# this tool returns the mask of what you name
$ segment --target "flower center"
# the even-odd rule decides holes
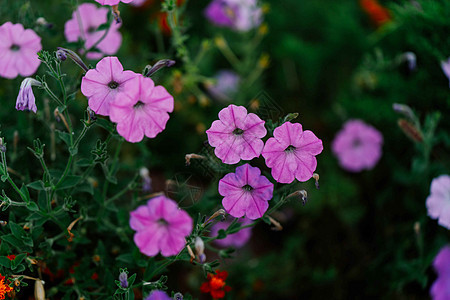
[[[247,184],[248,185],[243,186],[242,189],[244,189],[246,191],[252,191],[253,189],[253,187]]]
[[[244,132],[245,131],[239,128],[236,128],[233,132],[234,135],[242,135]]]
[[[96,31],[96,28],[91,26],[91,28],[90,26],[87,30],[88,33],[92,33]]]
[[[160,225],[165,226],[169,225],[168,224],[168,223],[165,219],[161,218],[156,222]]]
[[[14,44],[9,48],[13,51],[17,51],[21,48],[19,47],[21,46]]]
[[[360,139],[357,138],[353,140],[352,144],[353,148],[357,148],[362,145],[362,143]]]
[[[134,106],[135,109],[137,109],[145,105],[146,104],[140,101],[138,101]]]
[[[119,85],[120,84],[115,81],[110,81],[112,82],[108,83],[108,87],[111,89],[115,89],[118,88]]]
[[[297,148],[291,145],[287,147],[284,151],[290,153],[295,151],[296,149]]]

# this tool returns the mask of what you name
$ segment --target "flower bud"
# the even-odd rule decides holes
[[[201,256],[199,255],[203,254],[204,250],[204,244],[203,240],[199,237],[196,237],[195,244],[195,249],[198,256]]]
[[[75,63],[86,72],[89,70],[89,69],[80,57],[73,51],[65,48],[59,47],[58,46],[58,51],[60,50]]]
[[[126,271],[122,271],[119,275],[119,279],[120,285],[122,288],[128,288],[128,277]]]
[[[173,299],[176,300],[183,300],[183,295],[180,293],[178,292],[174,294]]]
[[[407,105],[404,104],[394,103],[392,107],[393,107],[394,112],[402,114],[410,120],[413,121],[417,118],[411,108]]]
[[[319,174],[317,173],[313,173],[313,174],[312,178],[315,179],[315,185],[318,190],[320,188],[319,183]]]
[[[162,59],[164,60],[160,60],[153,66],[147,65],[144,70],[143,74],[145,77],[149,77],[151,76],[161,69],[165,67],[172,67],[176,62],[176,61],[168,59]]]
[[[57,49],[56,54],[57,59],[61,61],[65,61],[67,58],[67,57],[64,51],[60,50],[58,50]]]

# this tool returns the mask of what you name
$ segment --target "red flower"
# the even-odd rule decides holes
[[[377,0],[360,0],[360,4],[363,10],[367,13],[374,24],[378,27],[379,27],[388,22],[391,20],[391,17],[388,10],[380,4],[379,4]]]
[[[13,260],[17,257],[13,254],[9,255],[8,254],[7,258],[12,261]]]
[[[207,280],[209,281],[203,283],[200,288],[201,293],[210,293],[213,299],[220,299],[224,297],[225,296],[225,292],[229,292],[232,288],[230,286],[226,286],[226,282],[225,281],[228,276],[228,272],[227,271],[223,271],[217,270],[217,274],[216,275],[208,274]]]

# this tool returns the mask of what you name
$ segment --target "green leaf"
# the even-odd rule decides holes
[[[17,257],[14,259],[15,264],[18,265],[27,257],[27,254],[26,253],[22,253],[15,256]]]
[[[7,234],[9,235],[4,235],[0,237],[2,240],[7,242],[18,249],[18,250],[22,251],[25,245],[24,244],[21,239],[16,238],[13,234]]]
[[[128,278],[129,286],[131,287],[133,284],[136,278],[137,273],[136,275],[136,273],[134,274]]]
[[[10,259],[5,256],[0,256],[0,265],[6,268],[11,268],[11,263]]]
[[[78,160],[75,164],[77,165],[75,166],[84,167],[89,167],[93,162],[92,160],[88,159],[84,159],[86,158]]]
[[[24,229],[19,225],[11,221],[10,220],[9,226],[13,235],[17,238],[20,239],[24,238],[27,235]]]
[[[58,137],[63,141],[64,141],[66,145],[70,147],[71,145],[71,138],[70,134],[67,133],[62,131],[56,130],[57,134],[58,132]]]
[[[226,230],[220,229],[218,232],[217,239],[222,239],[226,238],[227,234],[225,231]]]
[[[27,184],[27,188],[28,187],[35,190],[45,190],[44,184],[42,180],[37,180],[39,181],[30,182],[32,183]]]
[[[34,202],[29,202],[26,207],[27,207],[28,210],[33,211],[39,211],[39,209],[38,205]]]
[[[65,189],[70,188],[76,186],[82,177],[80,176],[76,176],[70,175],[65,177],[63,181],[62,181],[58,187],[58,189]]]
[[[26,186],[24,185],[23,184],[20,190],[25,196],[25,200],[24,198],[23,200],[28,203],[31,201],[30,198],[29,192]]]

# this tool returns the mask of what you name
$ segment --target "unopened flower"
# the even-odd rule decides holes
[[[60,47],[56,48],[58,49],[56,53],[57,58],[62,61],[66,60],[67,58],[68,57],[81,68],[86,72],[90,70],[89,69],[81,58],[73,51],[72,50]]]
[[[396,103],[393,103],[393,110],[397,113],[403,114],[405,116],[410,120],[414,121],[416,118],[415,114],[414,113],[410,107],[408,105]]]
[[[223,239],[218,239],[214,240],[214,243],[222,247],[232,247],[239,248],[243,246],[247,243],[251,236],[252,232],[252,227],[241,229],[235,233],[229,234]],[[232,221],[231,220],[227,221],[219,222],[212,226],[210,236],[214,237],[218,235],[219,230],[226,230],[230,225]],[[251,220],[247,218],[241,218],[237,221],[243,226],[250,224]]]
[[[303,182],[308,180],[312,177],[317,165],[317,161],[315,156],[321,153],[323,149],[322,141],[310,130],[303,131],[302,124],[286,122],[274,130],[274,137],[267,140],[261,155],[265,158],[267,166],[272,169],[271,173],[274,179],[281,183],[291,183],[296,179]]]
[[[35,97],[32,90],[32,86],[42,86],[41,82],[38,81],[32,78],[27,77],[23,80],[21,84],[20,88],[16,102],[16,109],[21,111],[26,110],[33,111],[35,114],[37,111],[37,107],[35,101]]]
[[[105,57],[97,63],[96,68],[88,71],[82,79],[81,88],[82,93],[89,99],[89,106],[95,113],[106,116],[110,114],[110,105],[118,98],[120,98],[120,102],[128,102],[133,101],[137,94],[138,81],[136,80],[137,74],[132,71],[124,71],[122,65],[117,57]]]
[[[7,22],[0,26],[0,76],[11,79],[17,77],[18,75],[25,76],[30,76],[36,72],[41,62],[38,57],[37,53],[42,50],[41,39],[32,29],[24,29],[23,24],[12,24],[11,22]]]
[[[163,256],[170,256],[178,254],[183,248],[185,244],[185,237],[191,233],[193,226],[193,221],[187,212],[178,208],[176,202],[164,196],[158,196],[148,201],[146,205],[139,206],[138,208],[130,213],[130,225],[132,229],[137,230],[134,236],[134,240],[137,246],[142,253],[148,256],[156,256],[160,251]]]
[[[158,290],[154,290],[143,300],[172,300],[164,291]]]
[[[128,288],[128,276],[126,271],[122,271],[119,275],[119,282],[121,287],[124,288]]]
[[[203,240],[199,237],[196,237],[195,242],[195,247],[196,253],[200,263],[204,263],[206,259],[206,255],[204,253],[204,244]]]
[[[140,175],[142,179],[142,191],[145,193],[150,193],[152,190],[152,180],[149,174],[149,170],[146,168],[144,167],[140,169]]]
[[[378,0],[360,0],[360,3],[361,7],[367,14],[375,26],[379,27],[391,21],[391,17],[389,11],[378,2]]]
[[[260,25],[262,21],[262,10],[257,0],[213,0],[208,6],[205,11],[205,14],[208,19],[217,26],[224,27],[228,27],[238,31],[247,31]]]
[[[208,84],[207,87],[208,91],[212,94],[213,97],[220,101],[226,102],[230,102],[235,95],[237,91],[239,86],[240,78],[238,74],[233,71],[229,70],[220,70],[214,77],[216,82],[212,84]]]
[[[109,6],[117,5],[121,2],[125,3],[129,3],[133,1],[134,0],[94,0],[97,2],[102,5],[111,5]]]
[[[208,136],[208,141],[211,146],[215,148],[215,155],[222,160],[223,163],[230,164],[238,163],[241,159],[246,160],[250,160],[256,157],[259,157],[264,146],[262,139],[266,135],[267,131],[264,125],[265,122],[259,118],[256,114],[248,113],[245,107],[231,104],[219,112],[219,120],[214,121],[211,126],[206,132]]]
[[[178,292],[174,294],[173,299],[174,300],[183,300],[183,295],[179,292]]]
[[[172,112],[174,107],[174,99],[163,86],[155,86],[152,79],[139,74],[137,80],[133,80],[133,84],[137,84],[129,91],[133,90],[137,93],[131,98],[124,97],[117,101],[111,103],[110,114],[110,119],[117,124],[117,132],[121,135],[128,141],[133,143],[140,142],[145,135],[150,138],[154,138],[158,134],[163,131],[169,118],[169,112]]]
[[[430,190],[430,194],[426,200],[426,206],[428,211],[428,215],[433,219],[438,219],[438,224],[450,230],[450,175],[442,175],[433,179],[431,185]]]
[[[103,7],[97,8],[96,4],[88,3],[82,3],[72,15],[72,19],[66,22],[64,32],[68,42],[76,42],[80,39],[85,42],[85,48],[89,49],[97,43],[103,36],[106,29],[101,30],[97,30],[99,26],[107,22],[108,9]],[[106,37],[94,47],[102,52],[92,51],[88,52],[86,56],[90,59],[98,59],[104,56],[104,54],[109,55],[115,54],[118,50],[121,44],[122,40],[121,34],[118,30],[121,25],[114,22],[108,32]]]
[[[433,266],[438,276],[436,280],[431,287],[430,292],[431,296],[433,300],[446,300],[450,299],[450,246],[448,245],[442,248],[436,256],[433,262]]]
[[[177,63],[173,60],[167,59],[162,59],[164,60],[159,60],[155,65],[151,66],[150,65],[146,66],[145,70],[143,75],[146,77],[150,77],[158,71],[163,68],[167,67],[171,67]]]
[[[377,164],[382,154],[383,135],[373,127],[365,123],[361,120],[351,120],[346,122],[341,130],[336,135],[332,143],[332,149],[338,160],[341,167],[350,172],[359,172],[363,170],[370,170]]]
[[[220,299],[225,297],[225,292],[229,292],[231,289],[231,287],[226,285],[226,280],[228,276],[228,272],[224,271],[216,270],[216,274],[214,275],[213,276],[210,272],[207,277],[207,282],[205,282],[201,285],[200,290],[203,293],[210,293],[213,299]]]
[[[450,57],[445,61],[441,61],[441,67],[444,73],[449,80],[449,88],[450,86]]]
[[[231,215],[237,218],[243,217],[245,214],[248,219],[254,220],[263,216],[269,206],[268,201],[272,199],[274,185],[264,176],[262,176],[259,168],[250,166],[249,164],[245,164],[236,168],[236,172],[225,175],[219,182],[218,190],[220,195],[224,196],[222,204],[226,211]]]

